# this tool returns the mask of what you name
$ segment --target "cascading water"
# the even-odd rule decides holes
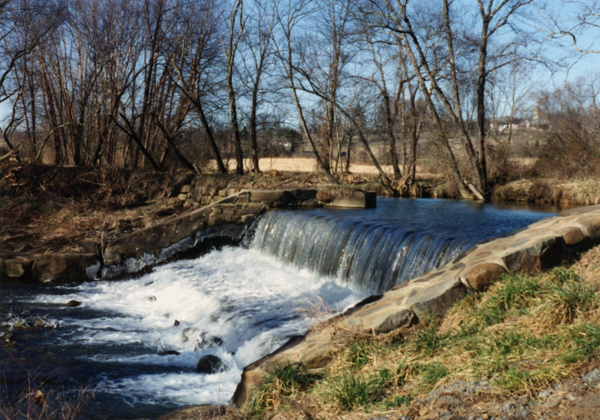
[[[262,217],[257,225],[251,247],[274,256],[299,268],[307,268],[326,276],[332,276],[348,283],[355,288],[373,293],[381,293],[402,282],[408,280],[444,264],[475,244],[473,240],[437,237],[421,232],[411,232],[398,227],[341,219],[328,215],[317,215],[300,212],[272,212]]]
[[[271,212],[258,222],[251,246],[216,250],[193,260],[183,260],[157,267],[149,274],[127,280],[86,282],[73,287],[0,287],[0,333],[9,326],[2,322],[4,314],[27,311],[34,317],[40,316],[58,327],[31,331],[13,331],[15,347],[0,347],[0,360],[17,361],[23,359],[85,385],[95,393],[95,400],[86,407],[84,418],[89,419],[156,417],[181,405],[226,403],[232,395],[244,366],[273,351],[293,335],[301,334],[319,319],[302,316],[322,303],[339,312],[370,294],[383,291],[398,283],[441,264],[475,243],[487,238],[496,237],[534,222],[548,214],[451,201],[381,199],[376,210],[319,210]],[[196,362],[205,355],[219,356],[225,367],[222,372],[207,374],[196,373]],[[27,374],[7,363],[4,374],[9,379],[3,388],[19,387],[28,380]],[[70,300],[81,301],[80,307],[66,307]]]

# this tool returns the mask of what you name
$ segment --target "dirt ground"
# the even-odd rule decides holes
[[[0,252],[28,252],[42,254],[50,252],[81,251],[83,241],[106,242],[169,217],[173,217],[190,209],[190,205],[175,198],[170,198],[168,190],[176,180],[172,175],[126,171],[95,171],[85,168],[60,168],[29,165],[0,165]]]

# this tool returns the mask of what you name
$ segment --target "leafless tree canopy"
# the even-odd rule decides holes
[[[579,56],[596,56],[600,50],[594,40],[600,33],[600,3],[596,0],[563,1],[568,12],[556,13],[542,0],[163,0],[0,0],[0,104],[3,115],[0,125],[4,145],[19,159],[63,165],[110,166],[164,170],[180,169],[195,172],[215,170],[226,174],[231,160],[236,173],[260,172],[259,157],[285,153],[309,153],[319,167],[334,183],[351,171],[351,161],[371,161],[385,187],[397,192],[414,184],[417,161],[434,155],[443,162],[443,170],[463,197],[486,197],[496,177],[497,156],[514,142],[516,121],[535,110],[557,123],[563,119],[550,118],[549,104],[562,103],[573,96],[551,92],[539,93],[535,104],[533,80],[536,66],[553,67],[562,63],[555,56],[558,46]],[[596,103],[590,100],[576,109],[589,120]],[[562,134],[566,123],[552,129]],[[598,89],[593,80],[585,86]],[[598,129],[584,123],[585,130]]]

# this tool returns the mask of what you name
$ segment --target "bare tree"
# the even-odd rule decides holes
[[[190,3],[185,11],[180,20],[181,29],[181,38],[172,44],[177,51],[173,58],[173,65],[177,74],[176,82],[179,89],[191,103],[199,118],[202,126],[207,137],[216,162],[218,171],[223,174],[227,173],[216,139],[207,114],[207,110],[211,98],[224,80],[219,73],[221,68],[220,35],[223,10],[218,7],[216,2],[207,1],[202,3]]]
[[[324,161],[319,152],[314,139],[308,127],[303,107],[298,94],[299,88],[297,85],[295,63],[295,32],[304,20],[312,11],[311,0],[289,0],[286,5],[274,0],[272,0],[272,6],[276,12],[276,16],[278,27],[280,31],[281,39],[274,39],[274,44],[277,56],[280,61],[284,76],[288,83],[288,87],[291,91],[304,137],[309,141],[319,168],[326,174],[331,181],[338,183],[337,179],[331,174],[330,168]]]
[[[253,0],[252,7],[246,26],[246,31],[242,39],[241,61],[239,70],[241,81],[250,95],[250,107],[248,119],[252,163],[251,170],[255,173],[259,173],[258,127],[259,109],[268,94],[278,89],[278,83],[273,82],[277,79],[268,73],[274,69],[274,54],[272,41],[275,27],[275,15],[274,11],[266,0]],[[271,86],[266,86],[267,82]]]
[[[600,0],[566,0],[560,3],[560,9],[549,15],[544,13],[544,21],[540,19],[541,27],[545,29],[549,34],[550,38],[559,39],[565,39],[570,42],[572,49],[576,52],[583,55],[600,53],[600,48],[598,45],[597,40],[600,33]]]
[[[237,94],[234,84],[234,76],[236,60],[239,44],[245,31],[245,28],[248,17],[244,15],[244,4],[243,0],[234,0],[231,9],[229,17],[229,25],[227,38],[222,41],[223,45],[223,49],[226,59],[226,74],[227,90],[229,102],[231,133],[235,149],[236,168],[236,172],[239,176],[244,174],[243,161],[243,155],[236,102]]]
[[[477,15],[474,24],[458,17],[459,12],[464,16],[469,10],[449,0],[433,1],[414,7],[406,0],[368,0],[360,6],[372,27],[387,32],[401,43],[411,63],[421,90],[427,101],[437,125],[443,127],[441,111],[448,116],[457,132],[469,168],[471,183],[460,170],[446,130],[440,130],[441,139],[448,152],[452,174],[462,196],[467,198],[472,194],[481,199],[487,192],[486,129],[486,91],[489,75],[520,58],[519,47],[524,47],[525,35],[515,33],[516,27],[512,24],[520,11],[530,4],[533,0],[477,0]],[[472,95],[476,113],[476,133],[472,133],[468,118],[469,94],[465,87],[466,80],[474,86]],[[429,28],[441,29],[442,37],[436,39],[434,31],[427,31],[424,15],[429,23]],[[471,28],[478,24],[478,32]]]
[[[15,102],[19,99],[24,98],[25,80],[17,70],[11,79],[11,74],[20,64],[23,68],[22,62],[40,45],[45,42],[53,30],[61,23],[63,6],[59,1],[11,0],[0,0],[0,103],[13,99],[12,114],[7,125],[2,131],[3,140],[12,151],[15,147],[7,135],[17,122]]]

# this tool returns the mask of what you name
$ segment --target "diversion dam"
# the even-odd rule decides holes
[[[481,241],[501,236],[552,215],[551,211],[456,201],[379,199],[377,208],[362,210],[318,209],[269,212],[256,221],[242,246],[216,249],[195,259],[182,260],[158,266],[149,273],[114,281],[98,280],[73,286],[47,287],[3,286],[0,290],[0,319],[4,331],[23,318],[40,318],[45,326],[34,330],[13,328],[14,346],[0,348],[1,358],[10,362],[4,367],[8,390],[14,389],[32,373],[22,366],[35,366],[40,376],[61,384],[67,398],[74,397],[81,386],[96,394],[86,407],[86,419],[154,417],[178,407],[197,404],[226,404],[233,394],[244,367],[275,350],[293,336],[303,334],[308,327],[321,320],[317,309],[327,307],[333,312],[340,312],[372,294],[380,293],[445,263]],[[219,357],[223,367],[212,374],[196,372],[197,360],[208,355]],[[72,299],[82,303],[76,307],[66,307]]]

